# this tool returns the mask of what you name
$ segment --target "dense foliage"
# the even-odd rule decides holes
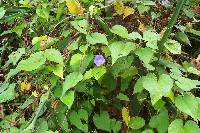
[[[200,119],[200,83],[199,79],[200,73],[200,0],[80,0],[0,0],[0,36],[0,53],[1,57],[0,62],[0,132],[7,133],[28,133],[32,132],[41,133],[63,133],[67,132],[78,133],[82,132],[145,133],[200,133],[199,123]]]

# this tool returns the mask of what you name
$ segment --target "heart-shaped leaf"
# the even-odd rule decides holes
[[[84,132],[88,132],[88,112],[86,110],[82,109],[81,108],[78,112],[72,111],[69,116],[70,122],[74,125],[79,129]],[[84,120],[84,124],[83,122]]]
[[[136,49],[136,45],[134,43],[130,42],[126,42],[126,43],[119,41],[117,42],[113,42],[113,43],[109,45],[109,49],[111,52],[112,61],[112,65],[116,62],[118,58],[125,56],[127,56],[130,52],[135,50]]]

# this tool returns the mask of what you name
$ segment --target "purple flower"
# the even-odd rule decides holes
[[[105,59],[104,59],[103,55],[96,55],[94,60],[94,64],[95,62],[96,66],[100,66],[104,64],[105,63]]]

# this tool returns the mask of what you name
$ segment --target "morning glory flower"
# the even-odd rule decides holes
[[[104,64],[105,63],[105,59],[104,59],[103,55],[96,55],[94,59],[94,64],[95,62],[96,66],[100,66]]]

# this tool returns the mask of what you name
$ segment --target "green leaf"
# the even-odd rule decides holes
[[[187,35],[183,32],[177,32],[175,35],[175,37],[181,41],[190,45],[191,46],[190,40],[189,39]]]
[[[92,76],[97,80],[101,78],[106,72],[106,68],[103,66],[101,67],[96,67],[92,69]]]
[[[36,10],[36,14],[40,17],[45,19],[48,20],[50,15],[48,14],[50,14],[50,10],[47,6],[46,4],[41,5],[44,6],[42,8],[38,7]]]
[[[71,88],[72,88],[80,82],[83,78],[82,74],[81,74],[77,72],[72,72],[74,73],[71,73],[65,77],[65,82],[64,80],[63,87],[62,95],[63,97],[65,93]]]
[[[71,123],[77,127],[79,129],[84,132],[88,132],[88,113],[87,111],[83,109],[79,109],[79,110],[78,112],[72,111],[70,114],[69,118]]]
[[[172,54],[181,54],[181,44],[178,42],[174,40],[171,40],[171,39],[167,41],[164,45],[168,51],[169,50]]]
[[[6,9],[5,11],[3,7],[0,7],[0,19],[4,17],[3,16],[5,15]]]
[[[119,42],[114,42],[108,46],[110,51],[111,51],[112,63],[112,65],[116,62],[118,58],[125,56],[127,56],[130,52],[135,50],[136,49],[136,45],[133,43],[129,42],[123,43],[125,42],[117,41]]]
[[[137,9],[138,9],[140,15],[144,14],[145,12],[149,12],[147,11],[151,8],[150,7],[143,4],[139,4],[141,5],[138,5]]]
[[[25,55],[25,48],[18,48],[18,50],[14,52],[11,53],[8,57],[9,57],[9,61],[12,62],[13,65],[17,65],[16,64],[22,56],[24,53]]]
[[[89,69],[91,70],[86,71],[83,77],[83,80],[87,80],[93,77],[92,72],[93,69]]]
[[[68,108],[71,108],[72,104],[73,104],[74,100],[75,91],[67,91],[60,99],[64,104],[68,106]]]
[[[135,66],[131,66],[131,67],[126,70],[127,71],[122,72],[119,76],[120,76],[125,79],[125,78],[132,77],[138,74],[138,70]]]
[[[128,35],[129,37],[129,39],[133,39],[134,40],[138,39],[142,39],[142,36],[137,32],[132,32]]]
[[[4,81],[4,82],[0,84],[0,93],[1,93],[8,88],[9,84],[7,81]]]
[[[195,88],[199,85],[200,85],[200,81],[196,80],[192,80],[188,78],[182,77],[177,77],[176,81],[177,80],[176,82],[175,80],[175,83],[178,87],[184,91],[189,91]]]
[[[158,49],[157,42],[158,41],[148,41],[146,44],[147,47],[154,49]]]
[[[157,77],[153,74],[149,73],[148,75],[143,78],[143,87],[148,91],[149,91],[151,97],[151,101],[153,105],[160,99],[163,97],[161,96],[168,96],[169,92],[170,93],[173,86],[173,81],[169,75],[165,74],[163,74],[159,76],[159,80],[157,82]]]
[[[80,39],[79,38],[77,39],[70,44],[72,45],[67,46],[67,50],[71,51],[69,52],[77,50],[79,46],[78,47]]]
[[[195,17],[195,14],[193,9],[191,8],[183,8],[183,11],[187,17],[191,18],[190,19]]]
[[[145,124],[145,120],[143,118],[136,116],[137,117],[133,117],[130,119],[129,126],[129,127],[136,130],[142,128]]]
[[[163,133],[167,132],[168,126],[169,126],[169,122],[168,111],[165,109],[161,110],[161,111],[158,115],[154,116],[151,118],[149,123],[150,127],[155,128],[157,128],[158,132],[159,133]],[[162,121],[162,125],[161,123]]]
[[[144,88],[143,85],[143,77],[140,77],[135,84],[134,89],[134,93],[141,93]]]
[[[111,122],[111,128],[114,133],[118,133],[120,131],[121,127],[121,122],[120,121],[116,121],[116,119],[112,119]]]
[[[23,29],[27,27],[28,26],[24,23],[23,23],[19,25],[17,25],[13,30],[12,28],[12,32],[14,32],[20,37],[21,37],[23,30]]]
[[[105,35],[97,32],[89,34],[86,36],[86,38],[88,43],[93,44],[98,44],[96,43],[104,44],[108,45],[108,43],[107,39]]]
[[[158,49],[157,42],[159,39],[160,41],[160,35],[152,31],[148,30],[149,31],[145,31],[143,35],[143,38],[146,42],[147,40],[146,46],[151,48],[154,49]]]
[[[133,60],[134,62],[134,57],[132,56],[126,56],[119,58],[112,67],[111,70],[112,74],[116,77],[122,76],[120,75],[123,74],[125,71],[126,73],[126,70],[130,68],[132,64]]]
[[[45,40],[47,40],[48,36],[47,35],[43,35],[45,36],[35,37],[32,39],[32,45],[35,45]]]
[[[144,32],[143,35],[143,40],[148,41],[156,41],[160,40],[160,35],[152,31],[148,30]]]
[[[11,77],[15,76],[19,71],[20,73],[20,70],[16,68],[17,69],[10,69],[9,73],[6,75],[6,81],[8,81]]]
[[[82,19],[84,20],[79,20],[71,21],[70,23],[75,29],[84,34],[87,34],[88,30],[87,32],[88,23],[86,19]]]
[[[111,125],[110,127],[111,123],[110,117],[108,113],[109,112],[100,112],[100,114],[95,114],[93,117],[93,121],[95,125],[98,129],[104,130],[110,132],[111,130]]]
[[[44,57],[48,60],[59,64],[63,65],[63,57],[60,52],[60,51],[57,50],[57,49],[51,48],[53,49],[46,49],[44,53]]]
[[[145,129],[145,130],[141,132],[143,133],[153,133],[155,132],[151,129]]]
[[[129,38],[128,30],[124,27],[120,25],[117,25],[113,26],[110,30],[111,32],[121,37],[125,38]]]
[[[192,118],[200,120],[200,108],[199,99],[195,97],[195,96],[191,94],[190,95],[188,94],[184,94],[186,95],[176,97],[175,102],[176,107],[182,112],[188,114],[186,115],[190,115]]]
[[[44,52],[40,51],[41,52],[37,52],[31,55],[30,56],[29,58],[25,60],[21,60],[18,64],[17,69],[27,71],[32,71],[38,69],[41,65],[45,64],[46,58],[44,56]]]
[[[57,64],[53,69],[53,73],[57,76],[63,79],[63,65]]]
[[[126,101],[130,101],[127,95],[123,94],[124,93],[119,93],[116,98],[120,100]]]
[[[200,133],[200,129],[196,122],[192,121],[193,120],[188,120],[184,126],[184,129],[185,133]]]
[[[153,74],[149,73],[148,75],[143,78],[143,87],[148,91],[149,91],[151,97],[151,101],[153,105],[162,97],[162,93],[160,88],[159,87],[157,80],[157,77]]]
[[[15,88],[16,84],[12,83],[14,84],[10,84],[7,89],[1,92],[0,95],[0,103],[6,102],[14,99],[15,97]]]
[[[152,49],[148,48],[141,48],[137,49],[135,53],[139,58],[139,59],[143,61],[145,67],[150,70],[154,70],[155,68],[151,65],[149,64],[152,60],[154,56],[154,51],[153,53]]]
[[[188,120],[183,127],[183,120],[179,119],[177,119],[172,122],[171,123],[168,128],[168,132],[171,133],[199,133],[200,131],[200,129],[198,125],[194,121]]]
[[[43,118],[41,118],[37,120],[36,124],[35,133],[43,133],[48,130],[48,125],[47,121]]]
[[[83,55],[84,54],[81,54],[77,53],[79,54],[74,54],[71,58],[70,62],[70,66],[72,69],[74,71],[82,73],[85,72],[85,71],[90,63],[93,59],[93,55],[92,53],[88,53]]]
[[[172,122],[171,123],[168,128],[168,133],[184,133],[183,125],[183,121],[181,119],[177,119]]]

